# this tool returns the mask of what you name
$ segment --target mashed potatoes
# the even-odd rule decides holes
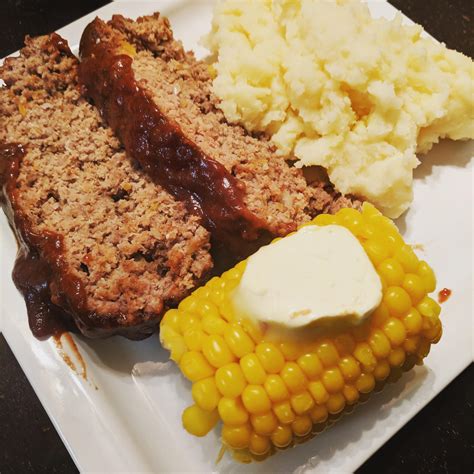
[[[441,136],[456,139],[474,138],[474,69],[472,60],[428,38],[421,38],[421,26],[403,26],[399,17],[392,21],[372,19],[366,5],[355,1],[281,0],[223,0],[216,5],[211,34],[204,41],[216,58],[214,91],[222,100],[221,107],[229,121],[242,123],[249,130],[266,132],[271,135],[281,154],[298,158],[297,166],[322,165],[339,191],[363,196],[375,204],[387,215],[394,218],[406,210],[412,199],[413,170],[419,163],[415,153],[426,153]]]

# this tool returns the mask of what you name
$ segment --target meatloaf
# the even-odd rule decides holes
[[[71,53],[66,41],[57,35],[27,39],[19,57],[8,58],[0,69],[0,77],[7,86],[0,88],[0,179],[2,186],[2,204],[21,244],[13,275],[16,284],[25,297],[31,327],[35,335],[43,336],[75,326],[86,336],[99,337],[117,334],[136,339],[145,337],[155,330],[165,309],[175,304],[199,284],[213,266],[209,251],[209,233],[183,205],[148,177],[138,164],[129,159],[111,130],[105,125],[96,109],[81,97],[78,82],[78,61]]]
[[[84,85],[88,96],[95,102],[130,154],[139,161],[150,175],[178,198],[186,202],[188,207],[202,216],[204,225],[211,231],[215,240],[231,248],[242,257],[272,237],[285,235],[317,213],[350,204],[350,200],[321,185],[308,186],[301,171],[288,165],[282,157],[278,156],[268,140],[250,135],[240,126],[227,123],[211,90],[212,82],[209,66],[184,50],[182,44],[174,39],[168,20],[158,13],[133,21],[116,14],[108,24],[97,18],[84,30],[80,47],[80,80]]]

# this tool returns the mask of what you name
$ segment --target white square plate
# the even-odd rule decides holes
[[[439,344],[433,347],[424,367],[418,367],[340,421],[333,427],[309,442],[274,456],[263,463],[247,465],[234,464],[227,456],[216,466],[215,461],[219,451],[218,433],[214,432],[203,439],[192,438],[181,427],[181,411],[191,402],[190,387],[174,366],[167,366],[159,373],[144,375],[131,374],[135,364],[150,361],[166,361],[167,357],[156,336],[141,342],[133,342],[120,338],[98,341],[90,341],[74,336],[87,368],[87,381],[66,365],[53,341],[40,342],[30,334],[24,302],[12,283],[10,275],[16,252],[16,243],[3,212],[0,217],[0,304],[3,333],[59,433],[81,471],[228,472],[352,472],[423,407],[472,361],[472,143],[443,142],[422,158],[423,162],[416,172],[414,205],[398,223],[408,242],[423,245],[423,256],[435,267],[440,288],[450,287],[454,294],[443,307],[444,335]],[[158,10],[170,18],[176,36],[201,56],[204,52],[196,42],[210,27],[212,2],[188,0],[164,1],[118,1],[104,7],[58,31],[76,49],[83,29],[96,15],[108,20],[114,12],[134,17]],[[386,2],[370,2],[373,16],[393,17],[397,10]],[[64,351],[70,351],[64,342]]]

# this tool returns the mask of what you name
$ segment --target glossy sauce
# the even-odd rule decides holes
[[[439,303],[443,303],[447,301],[451,295],[453,291],[447,288],[443,288],[438,294],[438,301]]]

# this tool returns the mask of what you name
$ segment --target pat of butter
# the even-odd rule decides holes
[[[320,324],[326,327],[344,322],[353,325],[361,324],[380,303],[382,298],[382,285],[379,277],[363,248],[355,236],[343,226],[333,225],[324,226],[310,225],[302,228],[294,234],[262,248],[249,258],[243,276],[232,297],[234,307],[241,316],[281,328],[296,329]]]

